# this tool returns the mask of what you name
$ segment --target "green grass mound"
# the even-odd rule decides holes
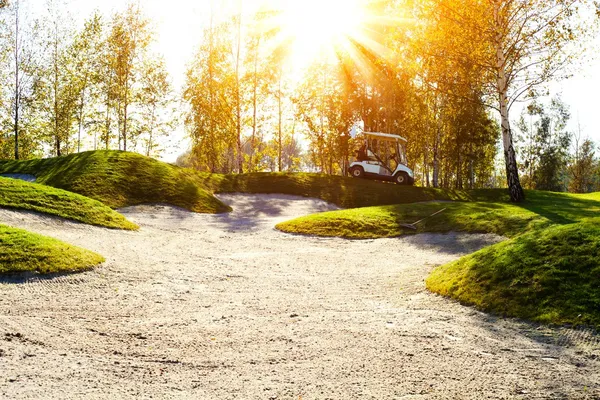
[[[231,210],[203,188],[203,182],[194,171],[181,168],[133,153],[114,151],[91,151],[58,158],[24,161],[8,161],[0,162],[0,173],[13,173],[30,174],[36,176],[38,183],[59,188],[83,195],[99,201],[113,208],[152,203],[165,203],[181,207],[198,213],[214,213],[225,212]]]
[[[128,220],[120,214],[100,202],[77,194],[46,186],[12,179],[0,178],[0,208],[7,208],[34,211],[48,214],[92,225],[118,229],[135,230],[139,227]]]
[[[255,173],[235,175],[226,175],[199,173],[198,175],[202,178],[205,186],[218,193],[231,193],[236,192],[269,194],[274,193],[316,198],[332,203],[344,208],[354,208],[378,205],[401,204],[437,200],[446,200],[469,201],[474,199],[472,195],[484,196],[483,194],[471,193],[461,190],[447,190],[396,185],[369,180],[309,173]],[[485,194],[489,196],[504,196],[504,191],[491,191]]]
[[[279,224],[277,228],[283,232],[322,236],[361,239],[399,236],[405,234],[428,232],[448,232],[452,231],[492,233],[512,237],[525,232],[555,224],[564,224],[573,223],[582,219],[600,215],[600,201],[594,200],[592,196],[582,196],[532,191],[527,193],[528,198],[526,202],[518,204],[498,202],[435,202],[359,208],[322,213],[299,218]],[[494,190],[467,192],[470,197],[475,199],[502,198],[498,191]],[[416,231],[403,227],[402,224],[412,223],[427,217],[443,209],[447,209],[440,214],[430,218],[417,225]]]
[[[103,257],[97,254],[59,241],[51,238],[0,225],[0,274],[12,274],[26,272],[35,272],[43,274],[81,271],[95,267],[105,261]]]
[[[426,281],[428,290],[456,299],[462,303],[476,306],[483,310],[546,323],[591,325],[600,328],[600,219],[596,218],[573,224],[552,227],[522,235],[511,240],[492,246],[435,270]]]
[[[328,212],[306,216],[278,224],[277,229],[285,232],[320,236],[359,239],[367,239],[399,236],[405,234],[429,232],[448,232],[452,231],[492,233],[502,235],[513,236],[523,231],[550,224],[547,219],[527,210],[507,204],[497,203],[465,202],[454,203],[433,202],[426,203],[371,207]],[[416,225],[417,230],[408,229],[402,224],[411,224],[444,209],[443,212]]]

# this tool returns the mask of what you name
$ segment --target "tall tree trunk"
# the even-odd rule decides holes
[[[58,30],[57,23],[55,20],[55,31],[53,59],[54,67],[54,78],[53,82],[54,98],[53,106],[54,116],[54,126],[55,144],[57,158],[61,156],[61,142],[59,124],[59,88],[58,77],[59,73],[58,58]]]
[[[470,150],[469,163],[469,186],[472,191],[474,188],[474,178],[475,180],[474,173],[474,162],[473,143],[471,138]]]
[[[153,132],[156,121],[156,116],[155,118],[156,110],[156,104],[153,104],[151,116],[151,124],[149,132],[149,138],[147,146],[146,156],[150,156],[152,148],[153,142]]]
[[[439,172],[440,168],[439,151],[439,146],[441,138],[441,130],[440,123],[438,120],[438,125],[436,130],[436,134],[433,149],[433,171],[432,184],[434,188],[439,188]]]
[[[257,39],[255,52],[254,56],[253,85],[253,119],[252,128],[251,145],[250,168],[253,169],[255,147],[256,143],[255,144],[257,129],[257,116],[258,76],[258,49],[260,45],[260,39]]]
[[[85,98],[85,92],[87,84],[87,74],[84,81],[84,85],[82,89],[79,106],[78,113],[78,129],[77,150],[78,154],[81,150],[81,135],[82,131],[84,110]],[[94,140],[94,150],[96,150],[96,140]]]
[[[124,101],[126,101],[124,105],[123,112],[123,151],[127,151],[127,130],[128,128],[127,124],[128,120],[128,105],[127,100]]]
[[[19,61],[19,0],[17,0],[15,7],[16,7],[15,12],[15,62],[15,102],[14,125],[15,149],[15,160],[19,160],[19,112],[20,100]]]
[[[497,80],[497,88],[499,100],[503,143],[507,182],[510,195],[511,201],[516,202],[521,202],[525,200],[525,195],[520,183],[515,150],[513,144],[512,132],[510,126],[509,114],[508,83],[506,72],[506,58],[504,52],[504,47],[502,41],[502,31],[499,29],[496,40],[496,58]],[[496,0],[496,6],[494,12],[494,17],[498,28],[502,26],[500,6],[502,2]]]
[[[282,81],[282,74],[279,70],[278,83],[278,171],[282,173],[282,84],[281,79]]]
[[[241,175],[244,169],[243,166],[243,156],[242,141],[241,106],[240,83],[240,67],[241,45],[241,29],[242,7],[242,2],[240,0],[238,6],[239,14],[238,12],[237,29],[238,31],[236,57],[236,117],[237,149],[237,163],[238,171]]]
[[[457,162],[456,169],[457,179],[456,183],[457,189],[463,189],[462,165],[462,154],[459,147]]]

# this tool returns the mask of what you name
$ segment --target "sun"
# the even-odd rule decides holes
[[[359,0],[284,0],[280,2],[282,12],[280,21],[283,36],[289,38],[292,46],[291,52],[294,63],[305,65],[313,62],[316,58],[333,56],[336,48],[345,45],[351,38],[355,38],[360,34],[361,26],[365,20],[365,13]]]

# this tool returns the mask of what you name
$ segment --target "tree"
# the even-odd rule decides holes
[[[52,0],[48,0],[48,12],[49,18],[45,19],[44,33],[45,31],[44,45],[46,56],[38,75],[39,87],[47,96],[39,94],[42,110],[48,125],[46,134],[54,151],[54,155],[59,156],[70,151],[69,144],[72,126],[75,120],[78,94],[75,80],[76,66],[68,51],[74,34],[70,29],[74,22],[65,14],[65,4]]]
[[[156,154],[159,147],[159,139],[168,136],[175,128],[177,120],[174,116],[175,113],[172,107],[173,101],[173,91],[166,68],[165,60],[158,56],[147,58],[143,67],[140,81],[141,85],[138,102],[140,106],[141,121],[140,132],[143,142],[143,153],[147,156],[152,156]]]
[[[131,121],[130,108],[136,99],[135,88],[136,81],[139,77],[139,67],[152,38],[149,28],[149,22],[142,14],[138,6],[130,4],[124,12],[116,14],[113,18],[111,31],[108,40],[111,72],[114,77],[114,93],[118,119],[119,143],[123,142],[123,150],[127,150],[127,142],[132,132],[129,125]]]
[[[594,5],[577,0],[499,0],[459,2],[454,0],[435,0],[424,3],[437,10],[436,19],[444,21],[447,28],[446,37],[450,40],[463,37],[463,43],[468,45],[447,47],[448,53],[442,56],[452,60],[468,60],[477,70],[491,97],[496,97],[496,104],[488,104],[500,113],[507,182],[512,201],[519,202],[525,198],[520,182],[510,122],[510,112],[513,106],[523,95],[536,96],[540,86],[554,78],[560,78],[566,67],[572,63],[581,52],[581,47],[574,45],[592,33],[586,14]]]
[[[7,74],[8,81],[3,86],[7,87],[8,107],[8,113],[5,123],[13,135],[9,139],[13,148],[12,153],[15,159],[26,158],[34,154],[39,149],[37,145],[39,126],[35,113],[36,97],[34,92],[36,88],[36,76],[38,76],[39,48],[37,44],[39,33],[39,24],[32,23],[23,17],[21,0],[16,0],[6,8],[7,13],[3,15],[6,30],[4,38],[6,49],[10,55],[6,70],[10,69]]]
[[[231,24],[227,23],[215,24],[211,15],[210,25],[204,30],[204,39],[187,72],[183,96],[189,107],[186,117],[186,127],[192,139],[192,154],[190,158],[194,163],[196,168],[213,172],[232,172],[236,161],[232,150],[236,148],[236,110],[235,95],[236,91],[235,84],[236,75],[230,59],[231,42]]]
[[[82,132],[86,124],[86,119],[90,116],[87,114],[92,112],[94,103],[99,100],[98,85],[102,79],[102,64],[101,60],[103,43],[103,23],[102,18],[99,13],[94,13],[91,17],[86,20],[84,24],[84,28],[76,35],[72,44],[68,50],[69,56],[72,60],[74,66],[73,79],[72,83],[77,94],[76,116],[77,122],[77,152],[81,151]],[[97,146],[97,141],[94,139],[94,150]]]
[[[571,178],[569,185],[569,191],[575,193],[588,193],[594,191],[597,187],[597,173],[598,164],[595,155],[596,146],[591,140],[587,139],[583,140],[583,143],[579,144],[580,140],[578,136],[576,139],[574,160],[569,167]]]
[[[562,102],[560,98],[557,97],[552,99],[548,108],[541,105],[536,109],[538,113],[538,119],[535,124],[536,134],[535,132],[536,153],[533,158],[537,161],[533,170],[533,188],[538,190],[561,191],[566,191],[566,174],[568,159],[568,151],[570,144],[570,133],[566,130],[570,115],[567,105]]]

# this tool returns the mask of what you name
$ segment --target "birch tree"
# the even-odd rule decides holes
[[[119,127],[119,143],[123,143],[122,149],[126,151],[128,139],[130,135],[131,106],[135,98],[135,85],[138,78],[138,68],[151,41],[152,37],[149,27],[149,21],[145,19],[138,7],[130,4],[124,13],[114,15],[112,29],[108,39],[111,58],[111,66],[114,72],[114,89]]]
[[[498,111],[500,116],[507,183],[512,201],[517,202],[523,201],[525,197],[520,181],[510,121],[510,113],[514,104],[527,98],[532,98],[543,92],[543,85],[554,79],[561,79],[569,74],[568,68],[576,63],[583,51],[583,45],[593,32],[596,21],[591,18],[595,11],[593,3],[582,0],[498,0],[474,1],[437,0],[424,2],[426,8],[431,8],[435,14],[432,23],[444,23],[446,39],[456,42],[454,46],[447,47],[447,53],[440,56],[450,60],[469,61],[477,70],[482,82],[486,87],[490,99],[488,106]]]

